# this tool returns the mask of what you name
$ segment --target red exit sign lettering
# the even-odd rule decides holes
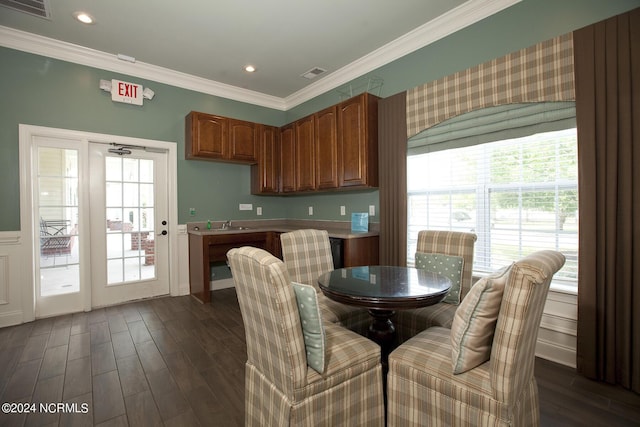
[[[112,101],[132,104],[137,105],[143,105],[143,89],[142,85],[113,79],[111,89]]]

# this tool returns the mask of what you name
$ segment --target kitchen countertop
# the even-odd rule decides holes
[[[345,239],[354,239],[379,235],[378,229],[378,223],[370,223],[368,232],[351,232],[351,222],[333,221],[286,220],[271,220],[243,221],[240,220],[236,221],[232,221],[232,228],[226,229],[222,229],[222,221],[212,221],[212,229],[206,229],[206,222],[187,223],[187,227],[188,233],[201,236],[235,234],[261,232],[288,232],[300,229],[322,229],[328,231],[329,237]]]

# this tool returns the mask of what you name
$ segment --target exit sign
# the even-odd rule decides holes
[[[111,91],[112,101],[138,105],[143,105],[143,86],[138,84],[112,79]]]

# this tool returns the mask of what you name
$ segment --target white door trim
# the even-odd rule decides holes
[[[89,141],[143,146],[166,151],[168,156],[167,179],[168,198],[169,266],[170,295],[175,296],[180,294],[178,267],[178,218],[177,195],[177,143],[171,142],[71,130],[20,124],[19,129],[20,195],[20,220],[23,248],[24,264],[33,270],[34,248],[33,237],[32,175],[31,152],[32,139],[36,136],[71,139],[83,141],[88,145]],[[26,282],[22,288],[23,323],[35,319],[35,296],[33,271],[25,275]],[[86,298],[87,304],[84,309],[90,309],[91,294],[89,289]]]

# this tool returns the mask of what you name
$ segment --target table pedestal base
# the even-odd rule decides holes
[[[388,355],[394,348],[396,335],[395,331],[395,327],[390,319],[395,314],[394,310],[369,309],[368,312],[372,316],[373,320],[367,332],[367,337],[377,343],[381,348],[381,362],[386,373],[386,371],[388,364]]]

